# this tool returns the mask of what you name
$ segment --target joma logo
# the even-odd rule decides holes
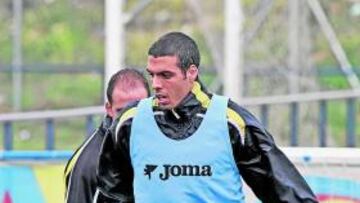
[[[201,166],[197,165],[170,165],[167,164],[163,165],[163,171],[159,174],[159,178],[164,181],[169,179],[172,175],[174,177],[183,176],[212,176],[212,172],[211,167],[210,165],[205,165]],[[150,166],[148,165],[147,165],[145,166]],[[156,167],[153,169],[154,170]],[[150,175],[149,178],[150,180]]]

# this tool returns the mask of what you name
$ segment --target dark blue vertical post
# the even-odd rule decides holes
[[[261,105],[261,121],[265,129],[266,128],[268,127],[268,105],[264,104],[265,105]]]
[[[13,140],[12,123],[10,121],[6,121],[5,123],[4,121],[4,150],[12,150],[13,148]]]
[[[290,132],[291,135],[290,140],[290,145],[293,146],[298,146],[298,119],[299,115],[298,108],[298,103],[294,102],[292,102],[291,105],[291,114]]]
[[[90,137],[93,132],[95,128],[94,119],[93,120],[93,115],[88,115],[86,118],[86,129],[87,135],[86,133],[87,138],[89,135]]]
[[[350,98],[348,99],[347,100],[347,120],[346,135],[347,133],[346,139],[346,143],[347,147],[354,147],[356,146],[355,131],[356,112],[355,105],[355,100],[354,98]]]
[[[54,150],[55,137],[54,122],[52,118],[50,118],[46,120],[46,150]]]
[[[318,103],[320,104],[319,109],[319,143],[320,147],[326,147],[327,145],[326,141],[327,135],[327,102],[324,100],[322,100]]]

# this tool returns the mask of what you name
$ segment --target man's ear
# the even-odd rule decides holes
[[[111,116],[109,117],[114,117],[114,112],[112,110],[112,105],[108,102],[106,102],[105,105],[105,107],[107,115]]]
[[[187,76],[191,81],[195,81],[198,75],[198,70],[197,66],[196,66],[193,64],[192,64],[187,71]]]

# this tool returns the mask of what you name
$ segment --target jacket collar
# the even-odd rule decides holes
[[[170,114],[178,120],[181,119],[189,119],[194,116],[197,113],[203,109],[208,107],[210,100],[211,95],[207,92],[205,88],[200,81],[195,81],[194,85],[192,89],[184,99],[180,102],[178,106],[171,110],[164,110],[164,113],[168,115]]]

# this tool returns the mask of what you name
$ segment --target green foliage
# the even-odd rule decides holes
[[[215,75],[213,74],[206,73],[202,73],[200,79],[200,80],[204,85],[208,87],[209,83],[210,85],[211,83],[215,78]]]
[[[323,87],[330,89],[345,89],[349,88],[349,84],[345,77],[343,76],[334,76],[330,77],[320,77],[319,80]]]
[[[330,102],[328,105],[328,118],[330,122],[329,125],[329,133],[337,144],[337,146],[344,146],[345,140],[346,118],[346,106],[344,102],[342,101],[336,101],[334,102]]]
[[[331,135],[335,142],[336,146],[346,146],[346,140],[347,116],[347,103],[344,99],[344,101],[333,101],[328,103],[328,116],[329,124],[328,122],[329,135]],[[356,124],[360,123],[360,117],[357,115],[360,115],[360,101],[355,104],[356,108],[356,113],[357,120],[353,123],[355,123],[355,132],[356,140],[360,140],[360,126]],[[357,142],[357,147],[359,144],[359,142]]]
[[[211,66],[211,64],[214,64],[213,61],[210,51],[210,49],[207,44],[205,40],[204,36],[201,32],[197,30],[192,35],[196,41],[200,52],[201,58],[201,60],[200,67],[203,68]]]
[[[166,27],[168,31],[174,29],[178,29],[183,22],[183,14],[188,12],[185,6],[185,2],[182,0],[173,0],[171,1],[158,1],[149,5],[145,10],[145,11],[141,13],[137,22],[139,26],[139,24],[148,31],[161,33],[164,31],[164,27]],[[171,6],[168,6],[170,2]],[[139,1],[134,1],[137,2]]]
[[[45,78],[43,74],[27,74],[24,80],[23,101],[22,99],[23,109],[28,110],[33,109],[56,109],[77,107],[98,105],[101,103],[103,95],[101,95],[102,91],[102,80],[99,75],[83,74],[85,75],[73,75],[65,74],[47,75]]]
[[[35,9],[25,11],[24,16],[24,40],[23,44],[25,61],[28,63],[41,61],[51,63],[79,63],[90,62],[101,63],[103,60],[103,41],[101,37],[97,36],[93,26],[98,23],[102,23],[102,19],[97,12],[100,8],[96,9],[92,18],[87,18],[89,15],[89,11],[78,9],[74,6],[70,7],[69,2],[59,1],[55,1],[50,4],[41,4]]]
[[[0,37],[0,64],[8,64],[11,62],[12,50],[12,40],[10,34],[11,33],[1,32]],[[10,26],[8,24],[2,23],[0,21],[0,30],[5,30],[9,29]]]
[[[341,44],[350,63],[353,68],[360,68],[360,60],[357,53],[360,53],[360,39],[358,33],[359,28],[360,30],[360,24],[357,18],[349,15],[350,8],[349,6],[353,5],[340,1],[333,1],[325,4],[322,4],[326,13],[329,18],[330,22],[334,29],[334,31],[338,38],[340,43]],[[313,58],[315,63],[317,67],[322,69],[326,69],[326,67],[339,67],[340,66],[331,50],[329,43],[326,39],[324,35],[318,27],[318,30],[314,30],[314,45],[315,53]],[[344,75],[339,76],[329,77],[320,76],[319,80],[321,85],[326,88],[336,89],[340,89],[349,88],[349,84]]]
[[[126,63],[138,67],[144,67],[146,66],[147,56],[147,52],[153,41],[157,36],[154,35],[154,33],[144,33],[141,31],[134,31],[133,33],[126,38],[128,38],[126,50],[127,55],[126,56]]]
[[[51,106],[77,106],[81,106],[96,105],[101,103],[101,99],[103,95],[101,95],[102,81],[99,75],[78,75],[77,77],[65,75],[61,77],[54,77],[52,81],[53,83],[53,87],[46,90],[45,96],[52,105]]]
[[[357,33],[355,34],[356,33],[349,35],[343,35],[340,40],[346,52],[346,54],[350,61],[350,63],[353,67],[360,68],[360,54],[360,38]]]
[[[12,86],[12,79],[11,74],[7,73],[2,73],[0,72],[0,94],[0,112],[5,112],[10,111],[10,105],[7,104],[10,104],[12,101],[12,88],[8,88]]]
[[[334,31],[338,38],[345,51],[348,58],[353,66],[360,66],[360,60],[358,56],[360,49],[360,39],[358,33],[360,26],[360,22],[358,19],[358,17],[349,15],[350,9],[352,4],[344,1],[331,1],[323,4],[322,5],[330,22],[334,29]],[[329,44],[326,39],[318,24],[315,20],[314,23],[318,29],[313,28],[313,37],[316,37],[313,41],[315,44],[314,48],[315,50],[315,62],[319,67],[326,66],[338,66],[338,65],[331,51]]]

